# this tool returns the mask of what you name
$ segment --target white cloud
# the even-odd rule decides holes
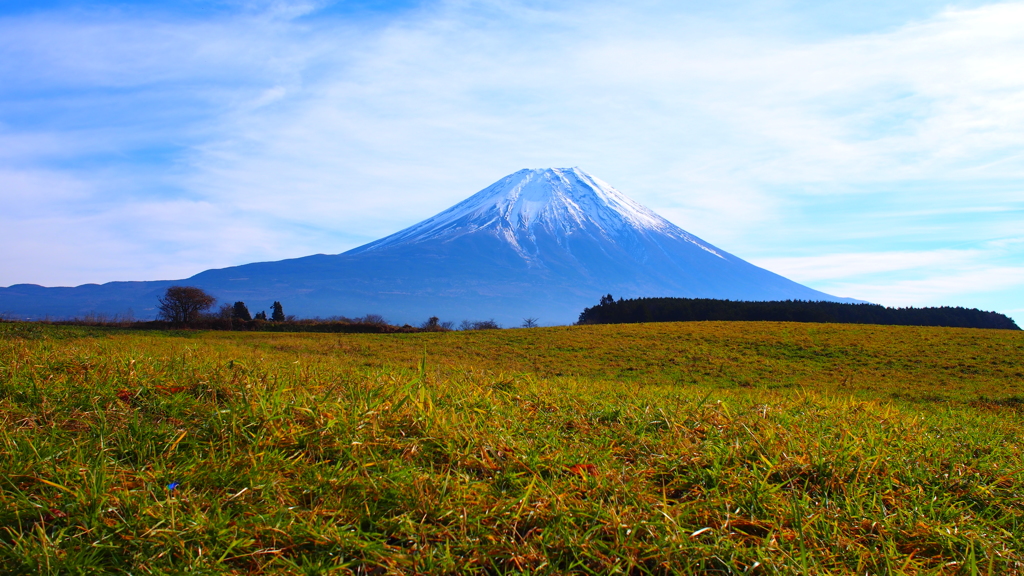
[[[1024,316],[1019,308],[1024,290],[1023,240],[1015,236],[979,243],[971,249],[954,249],[826,254],[817,256],[755,259],[753,263],[830,294],[852,297],[889,306],[964,306],[997,311],[1012,316],[1024,326]]]
[[[762,258],[751,260],[754,264],[800,282],[815,282],[894,272],[901,272],[924,269],[954,269],[968,267],[979,260],[985,252],[981,250],[935,250],[933,251],[909,251],[870,253],[855,253],[833,254],[805,257]]]
[[[63,204],[90,198],[94,192],[87,182],[83,182],[71,175],[58,170],[30,169],[13,169],[0,167],[0,182],[4,183],[0,195],[0,202],[3,206],[3,212],[9,217],[26,218],[53,210],[55,204]]]
[[[990,181],[1021,181],[1024,176],[1024,1],[948,11],[882,32],[799,39],[768,25],[761,28],[652,3],[636,9],[591,2],[540,8],[510,1],[433,3],[373,26],[339,17],[317,17],[312,3],[257,3],[247,12],[204,20],[89,14],[84,18],[46,15],[0,22],[0,83],[27,92],[1,88],[0,199],[22,198],[32,188],[31,210],[51,214],[105,248],[88,271],[69,266],[51,272],[48,278],[146,278],[119,264],[126,259],[174,259],[151,271],[210,267],[317,252],[339,252],[425,218],[521,167],[580,165],[710,241],[786,275],[833,283],[868,274],[896,275],[879,284],[834,284],[861,298],[899,288],[906,299],[929,298],[927,290],[982,289],[989,270],[1015,270],[1004,261],[957,276],[955,266],[970,267],[975,250],[923,250],[897,235],[903,215],[892,213],[883,224],[843,233],[890,241],[885,254],[854,248],[837,257],[781,258],[777,254],[812,254],[837,235],[839,217],[822,199],[891,190],[917,211],[915,223],[954,244],[993,237],[926,214],[1003,209],[999,234],[1015,228],[1020,193],[983,186]],[[25,257],[2,266],[0,284],[21,281],[32,257],[73,239],[24,225],[18,233]],[[140,167],[139,149],[173,147],[168,160]],[[199,213],[193,224],[181,229],[171,217],[181,205]],[[146,226],[110,226],[122,218],[146,218]],[[875,208],[846,202],[842,208],[865,216]],[[64,163],[92,155],[100,169]],[[56,121],[23,121],[60,112]],[[131,255],[118,246],[145,246]],[[169,258],[157,247],[173,244]],[[79,194],[70,206],[63,194]]]
[[[971,300],[980,300],[983,295],[1008,289],[1024,287],[1024,266],[1019,267],[976,267],[943,275],[928,275],[920,278],[895,280],[887,282],[867,283],[833,283],[830,288],[839,294],[855,293],[859,299],[891,306],[955,305],[972,306]]]
[[[681,17],[611,24],[595,10],[562,20],[560,14],[506,11],[503,21],[482,20],[455,7],[419,14],[420,20],[397,23],[352,53],[345,71],[303,85],[274,110],[234,116],[219,129],[226,137],[196,158],[199,178],[226,194],[252,191],[251,180],[260,180],[268,201],[298,187],[309,208],[293,215],[318,220],[332,214],[339,227],[361,226],[343,215],[348,207],[371,209],[360,192],[369,191],[385,205],[400,197],[408,209],[395,212],[394,225],[409,223],[464,196],[506,172],[523,166],[580,164],[650,204],[703,214],[718,224],[763,225],[773,202],[759,187],[765,184],[834,191],[833,185],[929,179],[972,179],[979,165],[989,166],[984,178],[1019,178],[1024,163],[1012,159],[1024,134],[1024,49],[1009,29],[1024,22],[1022,5],[1006,4],[969,11],[949,11],[934,20],[885,34],[840,39],[808,45],[746,37],[681,37],[670,32]],[[546,25],[523,33],[539,19]]]
[[[171,200],[133,203],[90,213],[45,212],[29,215],[0,214],[0,270],[18,270],[20,277],[8,283],[33,283],[47,285],[73,285],[121,280],[186,278],[204,269],[224,266],[224,261],[242,263],[267,260],[266,254],[273,254],[279,258],[303,256],[316,252],[310,245],[293,245],[289,230],[275,230],[265,221],[254,220],[202,201]]]

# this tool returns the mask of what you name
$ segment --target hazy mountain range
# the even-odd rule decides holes
[[[505,325],[518,325],[526,317],[538,318],[541,324],[572,324],[584,307],[595,304],[607,292],[617,297],[673,296],[752,300],[798,300],[855,301],[819,292],[751,264],[692,235],[579,168],[518,170],[449,209],[404,230],[341,254],[313,256],[209,270],[183,280],[111,283],[52,288],[23,284],[0,289],[0,313],[19,318],[58,318],[99,314],[132,314],[140,320],[155,317],[157,300],[171,284],[198,285],[224,302],[245,301],[252,310],[268,309],[273,301],[281,301],[286,313],[302,317],[379,314],[394,323],[420,323],[431,315],[452,321],[494,319]]]

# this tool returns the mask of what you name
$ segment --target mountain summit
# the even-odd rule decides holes
[[[793,282],[732,255],[683,230],[591,174],[577,168],[550,168],[517,171],[444,211],[407,229],[342,254],[354,258],[383,259],[393,254],[405,260],[430,261],[444,268],[447,277],[464,277],[470,285],[486,280],[508,286],[527,284],[558,302],[575,293],[589,303],[595,295],[610,292],[624,296],[652,296],[656,294],[741,300],[843,300]]]
[[[544,259],[536,240],[538,235],[566,239],[574,235],[585,237],[591,240],[632,241],[639,235],[651,233],[660,234],[691,242],[715,254],[712,248],[597,178],[578,168],[549,168],[517,171],[440,214],[390,236],[352,250],[350,254],[367,252],[404,243],[415,243],[432,240],[450,240],[468,234],[490,233],[504,239],[527,261],[538,261]]]
[[[156,282],[124,282],[68,288],[46,288],[23,284],[0,290],[0,311],[17,316],[79,316],[94,312],[112,314],[132,309],[137,318],[154,316],[156,299],[172,283],[203,287],[224,302],[245,301],[258,308],[262,302],[282,301],[289,313],[305,316],[381,314],[393,322],[420,322],[432,315],[448,320],[493,318],[507,325],[516,325],[526,317],[536,317],[546,324],[572,323],[584,307],[595,304],[603,293],[624,297],[663,296],[698,297],[743,300],[806,300],[851,301],[813,290],[753,265],[693,236],[579,167],[519,170],[433,217],[384,238],[337,255],[320,255],[206,271],[184,280]]]

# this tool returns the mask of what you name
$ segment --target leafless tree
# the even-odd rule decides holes
[[[425,322],[420,325],[420,329],[428,331],[448,331],[453,329],[454,323],[450,321],[440,321],[438,317],[432,316]]]
[[[364,317],[355,319],[355,321],[367,324],[375,325],[380,326],[386,326],[387,322],[384,317],[378,314],[366,314]]]
[[[502,327],[492,319],[489,320],[477,321],[462,320],[459,329],[462,330],[478,330],[499,329]]]
[[[198,287],[184,286],[173,286],[168,288],[164,296],[158,300],[159,304],[158,308],[161,318],[174,324],[185,324],[196,321],[202,313],[212,307],[216,299]]]

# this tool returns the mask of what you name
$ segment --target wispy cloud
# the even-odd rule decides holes
[[[876,284],[837,283],[873,273],[895,275],[885,289],[926,300],[930,271],[983,290],[983,284],[947,272],[985,258],[990,247],[949,248],[1020,230],[1024,123],[1024,1],[931,12],[901,25],[835,33],[798,34],[802,14],[753,2],[754,11],[653,2],[630,7],[601,2],[559,4],[456,0],[426,3],[371,20],[322,10],[318,3],[257,3],[206,17],[112,10],[50,11],[0,20],[0,201],[23,203],[25,212],[58,219],[103,246],[90,268],[69,266],[47,273],[26,264],[59,240],[25,226],[0,230],[0,242],[12,248],[0,263],[0,283],[141,278],[263,259],[342,251],[429,216],[517,168],[580,165],[713,243],[798,279],[835,283],[847,295],[869,299]],[[147,262],[175,260],[128,269],[117,246],[129,246]],[[147,226],[113,226],[116,218],[147,218]],[[954,222],[967,209],[976,215],[970,227]],[[929,229],[913,243],[909,228]],[[197,215],[177,220],[182,205]],[[878,206],[887,194],[901,201]]]
[[[753,260],[757,265],[802,282],[816,282],[824,280],[846,279],[867,275],[876,275],[885,273],[937,268],[952,269],[968,267],[977,262],[984,252],[980,250],[936,250],[916,252],[910,251],[828,254],[808,257],[768,258]]]
[[[833,283],[833,288],[838,291],[856,290],[858,298],[891,306],[951,305],[992,309],[1004,313],[1012,313],[1013,309],[1002,306],[992,306],[986,294],[1024,287],[1024,267],[973,267],[945,275],[934,274],[914,279],[902,279],[886,282]],[[1021,316],[1017,314],[1016,319],[1021,320]]]
[[[1005,238],[981,243],[970,249],[955,249],[827,254],[805,257],[754,259],[755,264],[833,294],[854,296],[860,299],[891,306],[962,306],[992,309],[1012,316],[1024,323],[1024,318],[1019,309],[1019,294],[1024,293],[1024,244],[1020,238]]]

